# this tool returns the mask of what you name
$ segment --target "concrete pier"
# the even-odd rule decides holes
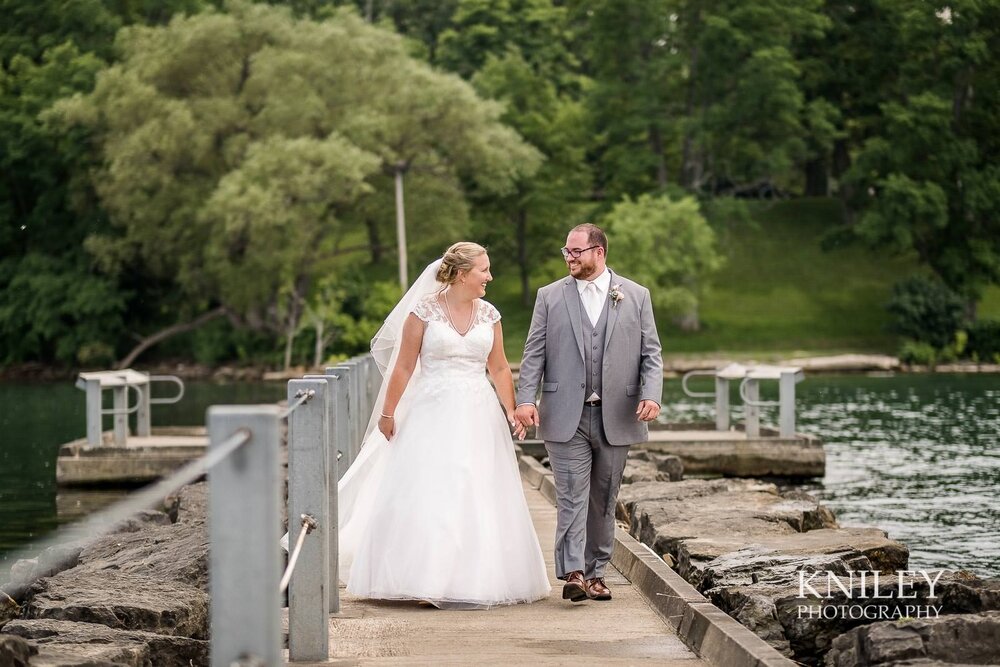
[[[330,616],[330,662],[289,662],[297,667],[325,664],[527,665],[584,664],[602,665],[653,664],[668,667],[709,667],[681,640],[673,630],[643,599],[640,592],[616,569],[610,567],[605,581],[614,594],[613,601],[572,603],[561,599],[561,582],[555,578],[552,549],[556,518],[555,507],[537,490],[526,483],[525,492],[553,586],[549,598],[531,604],[503,607],[488,611],[449,611],[422,606],[415,602],[369,600],[352,596],[341,587],[342,612]]]
[[[553,590],[548,598],[531,604],[503,607],[488,611],[445,611],[406,601],[374,601],[350,595],[341,587],[342,612],[330,616],[329,661],[288,663],[300,667],[319,665],[563,665],[625,665],[646,664],[670,667],[793,667],[793,663],[707,600],[660,559],[621,529],[617,530],[615,552],[605,580],[615,597],[609,602],[586,601],[574,604],[561,599],[561,582],[554,577],[553,548],[556,517],[551,473],[528,456],[520,457],[523,488],[542,549]]]
[[[655,425],[650,430],[650,441],[632,446],[633,450],[643,449],[659,453],[676,455],[682,460],[685,475],[739,477],[780,477],[792,479],[804,479],[825,476],[825,454],[821,440],[809,434],[797,433],[791,438],[781,438],[776,430],[761,426],[759,436],[751,438],[742,430],[717,431],[711,423]],[[525,452],[537,457],[546,456],[543,441],[532,439],[518,443]]]

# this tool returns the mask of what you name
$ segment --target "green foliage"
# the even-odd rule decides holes
[[[540,155],[499,120],[501,106],[478,98],[471,86],[410,57],[400,37],[365,23],[350,11],[339,11],[323,22],[295,18],[285,9],[233,0],[226,11],[176,18],[163,27],[133,26],[119,33],[120,61],[100,74],[93,93],[60,102],[46,117],[57,128],[86,128],[101,149],[102,166],[94,172],[94,184],[117,232],[91,236],[86,245],[110,272],[141,264],[156,278],[172,281],[179,292],[207,303],[221,303],[248,327],[292,336],[300,328],[301,316],[321,278],[355,272],[386,230],[366,227],[365,211],[385,211],[393,200],[392,181],[384,177],[399,169],[408,173],[407,205],[422,213],[408,231],[422,243],[444,246],[465,227],[463,184],[502,196],[538,167]],[[378,223],[391,229],[390,215]]]
[[[122,332],[126,298],[114,282],[89,270],[81,261],[68,265],[50,256],[30,252],[23,257],[6,258],[0,261],[0,283],[6,287],[0,291],[0,337],[2,353],[0,364],[32,359],[69,364],[80,363],[88,365],[107,358],[110,347],[104,341],[113,340]]]
[[[933,367],[938,361],[938,350],[932,345],[925,342],[905,341],[898,352],[898,356],[901,362],[906,364]]]
[[[784,186],[789,183],[792,169],[807,156],[806,138],[811,129],[831,135],[830,123],[836,112],[828,105],[807,105],[801,86],[802,69],[795,51],[797,38],[821,35],[829,25],[819,0],[779,3],[760,0],[718,3],[605,0],[594,3],[576,3],[575,13],[586,47],[586,64],[597,81],[589,101],[601,138],[599,186],[616,195],[661,189],[674,181],[693,191],[738,192],[763,182]]]
[[[893,319],[890,326],[893,332],[916,341],[929,344],[938,349],[944,348],[954,340],[956,331],[961,328],[963,321],[963,301],[940,281],[922,276],[915,276],[897,284],[893,290],[892,296],[886,307]]]
[[[966,348],[969,357],[981,362],[1000,363],[1000,320],[992,320],[982,319],[971,325],[968,330],[968,342]]]
[[[661,315],[687,322],[686,327],[696,329],[698,304],[707,288],[709,276],[721,266],[721,258],[715,249],[715,235],[700,212],[697,201],[688,195],[679,199],[643,195],[635,200],[626,198],[615,206],[605,219],[609,240],[609,263],[627,268],[628,276],[650,288],[655,311]]]
[[[882,103],[856,161],[846,175],[851,203],[861,214],[853,232],[868,244],[893,252],[913,252],[950,287],[970,303],[979,298],[985,285],[1000,282],[1000,222],[995,213],[1000,206],[1000,119],[998,115],[1000,64],[991,54],[1000,32],[1000,3],[963,0],[937,12],[933,5],[899,0],[890,4],[899,15],[896,95]]]

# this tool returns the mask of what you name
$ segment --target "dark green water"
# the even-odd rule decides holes
[[[903,375],[879,378],[855,376],[811,376],[798,386],[799,429],[822,437],[827,455],[826,477],[804,487],[820,496],[842,524],[878,526],[911,548],[910,567],[917,569],[967,569],[986,576],[1000,576],[1000,375]],[[56,490],[53,465],[59,444],[84,436],[84,395],[69,383],[0,385],[0,552],[33,543],[57,526],[112,500],[117,493]],[[206,408],[211,404],[275,402],[285,396],[285,384],[227,385],[191,382],[181,404],[153,407],[153,425],[202,425]],[[679,381],[668,381],[663,395],[667,420],[712,419],[712,403],[683,396]],[[765,422],[775,422],[774,411],[765,410]],[[776,399],[765,386],[763,399]]]
[[[810,376],[798,386],[798,430],[822,437],[827,458],[826,474],[822,481],[800,487],[816,493],[833,512],[842,526],[878,526],[909,547],[911,569],[967,569],[984,576],[1000,577],[1000,375],[909,375],[889,377],[841,376]],[[714,419],[711,402],[686,398],[678,381],[668,382],[664,394],[668,420]],[[776,424],[776,409],[765,409],[764,422]],[[776,389],[764,388],[762,399],[777,400]]]
[[[0,524],[0,554],[15,547],[29,546],[53,530],[57,525],[71,521],[120,497],[124,491],[86,491],[57,489],[55,482],[55,461],[59,445],[85,436],[84,393],[68,382],[63,383],[15,384],[0,383]],[[239,384],[219,384],[204,382],[187,382],[184,399],[175,405],[152,405],[152,426],[204,425],[206,407],[215,404],[273,403],[285,397],[285,383]],[[154,387],[154,396],[172,396],[177,390],[172,384]],[[110,417],[105,417],[104,428],[110,429]],[[110,407],[110,396],[105,396],[106,407]]]

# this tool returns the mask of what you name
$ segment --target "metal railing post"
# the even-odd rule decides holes
[[[326,444],[328,505],[328,528],[327,535],[329,576],[329,612],[334,613],[340,612],[339,579],[339,535],[338,482],[340,475],[340,454],[337,447],[337,436],[341,420],[338,411],[342,386],[332,368],[325,368],[326,375],[306,375],[304,379],[322,379],[326,381],[327,389],[328,423]]]
[[[101,384],[99,379],[90,379],[85,381],[86,390],[86,415],[87,445],[90,447],[99,447],[102,443],[102,393]]]
[[[349,392],[351,409],[351,422],[352,430],[351,439],[352,461],[356,459],[360,449],[363,428],[361,424],[363,408],[363,402],[360,389],[361,385],[361,375],[359,365],[356,358],[347,362],[350,367],[349,379],[350,383],[349,388]]]
[[[326,379],[304,379],[288,381],[288,403],[292,404],[306,392],[315,392],[313,398],[295,408],[288,418],[288,515],[289,545],[295,544],[303,527],[299,518],[306,514],[314,518],[319,525],[303,544],[297,565],[291,576],[288,595],[289,659],[293,661],[325,661],[329,656],[329,551],[328,534],[331,529],[329,522],[328,456],[329,422],[328,388]]]
[[[795,438],[795,401],[796,391],[795,387],[798,380],[796,371],[782,371],[780,376],[779,393],[779,433],[782,438]]]
[[[281,563],[278,545],[280,521],[279,407],[266,406],[212,406],[208,411],[207,420],[210,448],[218,447],[240,429],[250,430],[250,441],[209,471],[209,496],[211,659],[212,665],[229,665],[242,658],[253,657],[268,665],[282,664],[282,646],[279,584]]]
[[[355,442],[357,437],[357,415],[360,411],[360,407],[355,389],[356,383],[356,374],[354,364],[348,361],[343,364],[335,367],[345,384],[347,400],[347,440],[342,446],[345,450],[348,461],[353,462],[357,456],[358,446]]]
[[[128,394],[128,386],[123,384],[122,386],[118,386],[112,387],[114,412],[113,415],[113,442],[116,447],[125,447],[128,435],[128,416],[127,412],[128,408],[127,398]]]
[[[728,431],[730,424],[730,410],[729,379],[715,376],[715,395],[716,431]]]
[[[759,383],[757,379],[753,378],[748,378],[744,381],[745,385],[744,407],[745,421],[745,430],[747,438],[758,438],[760,434],[760,407],[753,403],[759,401]]]
[[[335,377],[337,382],[333,385],[334,397],[334,421],[332,425],[334,433],[333,439],[339,459],[338,480],[353,462],[350,449],[349,398],[349,384],[346,377],[346,367],[342,366],[326,368],[326,375]]]
[[[146,373],[147,381],[145,384],[135,386],[139,393],[139,399],[136,420],[136,435],[140,437],[147,437],[151,435],[151,385],[148,379],[150,374]]]

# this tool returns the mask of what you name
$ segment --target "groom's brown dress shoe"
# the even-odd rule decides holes
[[[562,593],[562,598],[575,602],[587,599],[588,595],[582,571],[574,571],[569,573],[566,577]]]
[[[586,580],[585,584],[587,597],[593,600],[610,600],[612,597],[611,592],[605,584],[603,578],[594,578]]]

